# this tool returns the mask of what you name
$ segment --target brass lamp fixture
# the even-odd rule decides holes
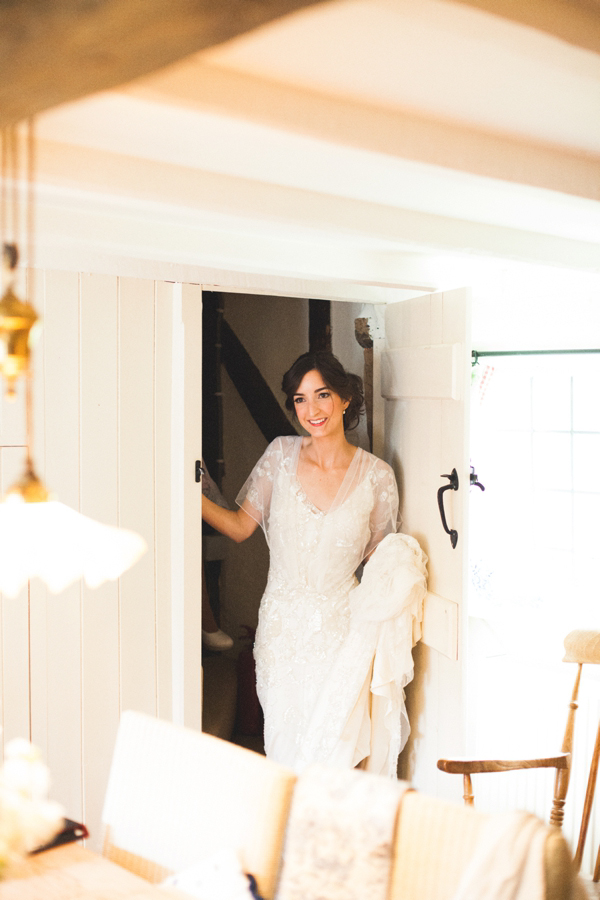
[[[134,532],[97,522],[53,499],[35,471],[32,455],[33,437],[33,381],[30,364],[32,338],[39,326],[39,320],[31,301],[32,278],[29,279],[29,297],[23,301],[17,295],[19,220],[20,205],[27,205],[27,267],[33,269],[33,187],[34,153],[33,123],[27,124],[26,182],[27,204],[20,204],[19,130],[16,125],[2,129],[0,203],[3,258],[3,292],[0,301],[0,372],[7,384],[6,398],[15,400],[17,380],[25,379],[26,413],[26,455],[23,475],[10,488],[0,504],[0,593],[15,597],[32,577],[40,577],[55,594],[82,576],[90,587],[97,587],[108,579],[114,580],[135,563],[147,548],[144,540]]]
[[[18,259],[18,252],[16,244],[5,243],[3,247],[3,259],[5,271],[9,273],[8,283],[0,301],[0,370],[6,381],[7,386],[6,399],[16,400],[16,379],[28,372],[30,359],[30,332],[39,319],[31,303],[19,299],[14,290],[14,285]]]
[[[17,126],[6,127],[2,132],[0,211],[2,238],[2,296],[0,300],[0,370],[7,383],[7,398],[14,400],[16,396],[15,384],[18,378],[29,371],[32,330],[39,319],[29,299],[21,300],[15,291],[19,260],[18,242],[20,237],[20,208],[26,208],[27,255],[29,268],[33,266],[33,184],[34,146],[33,123],[29,120],[26,138],[26,178],[22,179],[19,132]],[[26,199],[23,203],[20,196],[20,183],[26,180]]]
[[[21,377],[26,378],[26,438],[27,446],[25,470],[22,476],[9,490],[5,498],[20,499],[25,502],[44,502],[50,499],[49,492],[35,473],[31,451],[33,438],[32,395],[32,383],[30,365],[32,339],[41,324],[39,318],[29,299],[21,300],[15,292],[19,262],[19,252],[17,243],[19,236],[19,212],[21,206],[26,206],[27,213],[26,220],[28,259],[29,266],[33,265],[33,188],[34,144],[33,121],[27,122],[26,145],[26,202],[21,204],[19,198],[20,156],[20,138],[17,126],[8,127],[3,130],[1,164],[2,170],[1,199],[3,284],[4,288],[0,303],[0,371],[6,382],[6,399],[13,402],[16,398],[16,382]],[[9,238],[5,233],[10,229]]]

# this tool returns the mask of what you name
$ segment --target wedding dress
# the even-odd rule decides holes
[[[254,651],[258,693],[265,717],[265,748],[267,756],[298,771],[314,761],[349,768],[371,754],[371,675],[376,669],[376,649],[386,647],[380,619],[389,619],[391,613],[379,611],[369,622],[351,614],[351,598],[358,583],[354,572],[385,537],[395,532],[399,498],[393,471],[384,461],[358,448],[331,507],[327,511],[317,508],[306,495],[296,474],[302,437],[280,437],[271,443],[257,464],[235,501],[263,527],[270,551],[270,567],[266,589],[261,601]],[[387,697],[375,717],[379,723],[398,715],[397,731],[401,730],[399,706],[394,696],[392,711]],[[412,569],[424,584],[424,565]],[[368,768],[380,771],[391,767],[381,762]],[[411,593],[407,608],[414,611],[416,601]],[[401,536],[402,549],[413,539]],[[377,551],[365,568],[366,574],[377,556]],[[412,564],[415,548],[408,548]],[[412,624],[408,647],[412,648]],[[373,566],[374,576],[381,569]],[[375,754],[384,759],[386,752]]]

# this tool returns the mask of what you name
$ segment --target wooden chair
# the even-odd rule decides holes
[[[260,894],[269,900],[274,896],[284,835],[295,777],[294,773],[260,755],[209,735],[187,729],[136,712],[124,712],[121,718],[109,779],[103,813],[105,831],[103,854],[112,861],[155,883],[225,848],[237,849],[243,869],[256,877]]]
[[[477,845],[485,826],[493,817],[479,811],[415,792],[408,792],[401,802],[395,840],[393,865],[390,882],[389,900],[452,900],[462,877],[477,851]],[[575,895],[575,872],[567,844],[562,834],[555,829],[547,827],[543,855],[545,889],[544,900],[571,900]]]
[[[463,775],[464,801],[467,806],[474,806],[474,798],[471,777],[475,773],[494,772],[503,772],[512,770],[551,767],[556,769],[554,796],[549,822],[561,828],[563,821],[565,803],[570,779],[575,717],[578,706],[577,700],[583,664],[600,664],[600,631],[585,631],[577,630],[568,634],[564,643],[566,652],[563,661],[578,664],[561,752],[552,756],[530,759],[489,759],[467,757],[440,759],[437,764],[439,769],[448,773]],[[580,868],[594,797],[600,752],[600,724],[590,767],[585,801],[575,859],[576,869]],[[594,882],[600,881],[600,848],[594,870]]]

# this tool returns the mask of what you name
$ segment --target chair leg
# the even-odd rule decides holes
[[[553,804],[550,816],[550,823],[558,827],[562,827],[564,815],[564,807],[570,779],[570,761],[569,767],[565,769],[559,769],[556,774]],[[562,751],[572,754],[574,728],[576,712],[578,708],[577,700],[582,668],[582,664],[578,664],[578,668],[568,713],[567,724],[563,741]]]
[[[550,824],[562,829],[564,815],[564,809],[569,780],[569,770],[557,770],[555,782],[555,787],[553,801],[550,816]]]
[[[464,793],[463,798],[466,806],[474,806],[474,796],[472,788],[472,783],[470,774],[466,773],[463,776],[463,783]]]
[[[577,871],[580,869],[586,837],[588,829],[597,780],[600,751],[600,725],[599,725],[592,759],[589,774],[577,848],[574,859]],[[599,861],[596,862],[596,873],[599,869]],[[598,880],[595,876],[593,880]]]
[[[593,882],[598,883],[600,880],[600,848],[599,846],[596,862],[593,878]]]

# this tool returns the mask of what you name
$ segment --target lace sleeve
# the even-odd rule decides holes
[[[370,540],[365,551],[366,558],[383,539],[386,535],[396,532],[398,515],[399,501],[397,485],[393,471],[389,465],[381,460],[378,460],[371,473],[374,493],[374,504],[370,518]]]
[[[281,457],[280,439],[276,439],[267,448],[253,469],[236,498],[236,503],[246,512],[264,529],[268,520],[274,479]]]

